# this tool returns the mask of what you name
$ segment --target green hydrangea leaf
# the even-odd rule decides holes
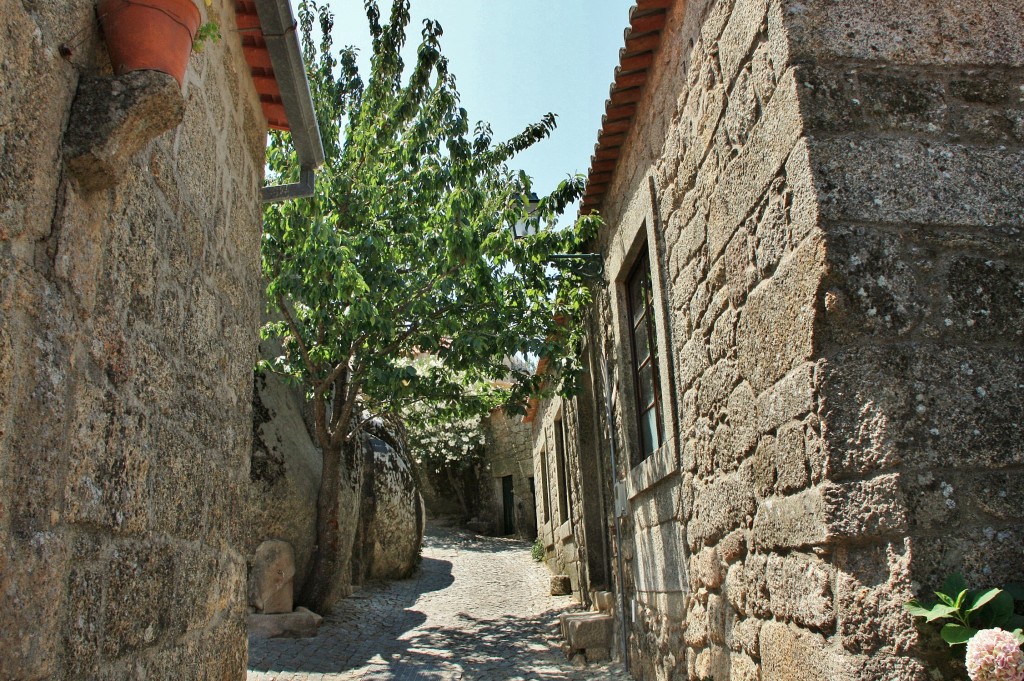
[[[977,629],[966,627],[960,624],[948,623],[942,627],[940,634],[944,641],[946,641],[950,646],[964,644],[972,638],[977,633]]]
[[[927,622],[931,622],[937,619],[950,616],[957,612],[957,608],[941,603],[937,603],[930,606],[923,606],[914,599],[903,606],[912,615],[916,617],[925,617]]]
[[[992,588],[975,593],[970,597],[967,607],[967,612],[970,613],[979,609],[997,597],[1003,591],[997,588]]]

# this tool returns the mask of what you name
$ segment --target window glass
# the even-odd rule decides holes
[[[642,320],[640,324],[634,329],[634,336],[636,360],[638,365],[642,365],[646,361],[650,354],[650,341],[648,331],[648,324]]]
[[[657,411],[654,407],[641,414],[642,454],[644,459],[649,456],[660,446],[657,419]]]
[[[656,346],[656,334],[650,267],[646,245],[627,281],[629,301],[629,319],[631,323],[632,369],[637,413],[639,449],[632,463],[635,465],[655,451],[663,442],[660,408],[659,379]]]
[[[638,371],[638,376],[640,400],[639,407],[642,410],[648,409],[653,405],[654,401],[655,390],[652,365],[649,363]]]
[[[556,470],[556,479],[558,490],[558,500],[559,522],[564,524],[569,518],[568,478],[566,464],[564,421],[560,418],[554,422],[555,438]]]
[[[636,326],[645,311],[645,306],[643,298],[643,278],[637,277],[630,281],[629,290],[630,299],[631,321],[633,326]]]

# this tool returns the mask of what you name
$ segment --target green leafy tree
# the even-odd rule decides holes
[[[458,400],[417,402],[406,405],[401,414],[407,448],[420,475],[447,488],[456,498],[465,518],[469,518],[470,506],[465,495],[464,476],[482,463],[486,439],[481,418],[500,404],[503,397],[501,390],[490,384],[478,383],[474,385],[466,385]],[[422,356],[411,365],[420,373],[430,373],[441,361],[433,356]]]
[[[352,47],[333,52],[331,12],[310,1],[300,3],[299,16],[310,84],[327,159],[317,177],[314,198],[268,206],[264,215],[263,263],[269,301],[279,316],[264,331],[283,340],[284,355],[265,366],[303,385],[312,407],[315,439],[323,453],[323,474],[318,498],[317,541],[312,569],[300,601],[322,611],[337,601],[353,538],[347,527],[359,508],[341,508],[342,488],[359,489],[354,442],[370,416],[397,414],[410,402],[459,403],[470,384],[498,379],[510,380],[509,402],[515,408],[540,387],[539,380],[522,370],[510,371],[504,360],[517,354],[547,356],[550,370],[571,384],[579,370],[573,350],[578,341],[580,313],[590,301],[588,288],[570,271],[560,271],[545,264],[551,253],[576,251],[596,230],[597,217],[585,217],[563,230],[549,226],[582,193],[583,177],[570,177],[528,214],[526,198],[532,189],[530,177],[507,166],[516,154],[548,136],[556,123],[550,114],[507,141],[496,142],[485,123],[472,128],[439,45],[441,26],[425,20],[415,62],[407,69],[401,57],[410,18],[408,0],[396,0],[385,23],[374,0],[364,4],[373,44],[368,79],[360,77]],[[274,133],[267,154],[268,169],[279,181],[295,180],[298,169],[289,135]],[[408,358],[419,352],[431,353],[441,361],[423,373],[410,368]],[[526,219],[533,235],[514,240],[510,225]]]

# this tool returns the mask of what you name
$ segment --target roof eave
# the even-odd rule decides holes
[[[297,34],[297,26],[289,0],[255,0],[256,7],[263,35],[270,58],[300,166],[304,170],[311,170],[323,164],[325,156]]]
[[[580,209],[582,214],[589,214],[600,209],[635,119],[637,108],[654,62],[654,55],[660,47],[663,29],[670,8],[677,0],[639,0],[629,11],[629,26],[624,33],[624,46],[619,53],[619,60],[609,92],[588,174],[587,186]]]

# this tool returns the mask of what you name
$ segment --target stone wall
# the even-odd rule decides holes
[[[108,69],[90,0],[0,1],[0,281],[0,590],[6,605],[0,612],[0,677],[7,679],[242,679],[245,673],[245,560],[235,536],[249,466],[252,378],[259,308],[259,191],[263,170],[264,123],[236,33],[224,30],[224,40],[192,58],[184,88],[184,121],[129,159],[125,179],[113,189],[88,192],[65,172],[61,145],[79,78]],[[216,0],[206,12],[230,26],[233,4]],[[72,45],[70,60],[61,59],[59,45]]]
[[[482,522],[489,524],[492,533],[497,536],[504,534],[504,511],[502,477],[512,476],[514,505],[513,512],[515,536],[532,541],[537,535],[537,521],[530,481],[534,474],[531,450],[531,425],[524,423],[520,415],[509,415],[499,408],[489,414],[482,422],[485,438],[485,448],[479,483],[480,507],[479,515]]]
[[[533,466],[537,499],[535,505],[538,522],[538,536],[545,549],[545,561],[552,573],[569,576],[573,595],[577,600],[589,602],[588,576],[585,562],[581,560],[580,547],[586,543],[582,530],[583,504],[577,503],[579,488],[572,479],[580,474],[578,438],[569,436],[577,431],[571,427],[577,412],[573,401],[556,399],[543,401],[534,418],[534,437]],[[565,435],[563,456],[561,460],[556,452],[557,420],[562,420]],[[559,490],[560,486],[564,488],[564,494]]]
[[[822,632],[837,652],[859,656],[850,666],[849,678],[917,678],[929,672],[953,678],[944,644],[916,632],[898,606],[911,593],[930,594],[950,572],[962,571],[973,586],[996,586],[1019,579],[1024,540],[1020,527],[1024,509],[1015,499],[1024,475],[1024,241],[1024,42],[1024,6],[1016,2],[940,3],[908,7],[889,1],[853,8],[840,17],[830,2],[808,2],[801,13],[786,14],[793,61],[797,63],[808,153],[817,191],[819,222],[827,248],[814,328],[816,440],[807,447],[829,481],[817,493],[828,509],[839,491],[847,509],[818,528],[834,546],[830,561],[835,629]]]
[[[1022,106],[1024,102],[1023,6],[1010,2],[914,4],[771,0],[695,0],[675,2],[601,211],[608,225],[599,240],[611,284],[595,303],[590,346],[610,357],[616,407],[614,424],[599,421],[604,438],[612,426],[620,463],[618,487],[626,503],[618,546],[626,566],[616,582],[627,590],[630,658],[638,679],[956,679],[943,645],[916,630],[901,603],[936,588],[947,573],[960,570],[979,587],[1010,581],[1022,556],[1019,504],[1012,503],[1021,476],[1024,357],[1024,277],[1020,236],[1024,223]],[[623,285],[644,248],[652,263],[666,444],[636,466],[636,425]],[[603,401],[603,385],[577,401]]]
[[[533,471],[536,487],[535,509],[538,520],[538,536],[544,545],[546,562],[553,574],[569,576],[574,596],[583,604],[591,605],[594,590],[608,590],[611,574],[606,526],[612,519],[608,502],[610,494],[603,469],[607,462],[601,460],[602,449],[593,432],[593,414],[590,410],[591,401],[556,398],[541,402],[533,418]],[[557,452],[560,426],[563,431],[563,454],[561,460]],[[559,490],[564,485],[564,494]],[[561,508],[564,500],[566,509]]]

